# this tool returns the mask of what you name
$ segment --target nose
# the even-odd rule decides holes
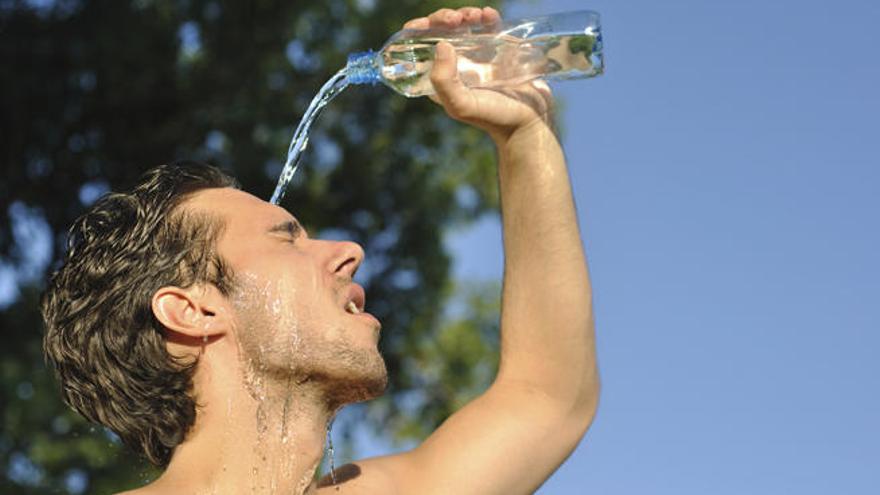
[[[329,267],[335,275],[343,276],[352,279],[364,258],[364,250],[359,244],[349,241],[332,241],[334,244],[333,254]]]

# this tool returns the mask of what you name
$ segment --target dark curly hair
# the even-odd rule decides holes
[[[213,247],[224,226],[222,219],[206,213],[193,213],[179,206],[200,189],[238,187],[237,181],[212,166],[196,162],[186,161],[158,166],[145,173],[130,193],[110,193],[101,198],[71,226],[64,263],[51,277],[42,298],[41,309],[46,329],[43,343],[46,360],[55,368],[64,401],[90,421],[106,426],[126,444],[156,465],[164,468],[196,419],[196,401],[192,394],[192,378],[197,361],[177,359],[166,350],[165,328],[151,312],[151,298],[156,290],[169,284],[185,288],[198,283],[213,283],[225,295],[231,290],[231,273]]]

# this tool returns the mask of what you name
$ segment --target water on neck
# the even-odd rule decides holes
[[[335,455],[332,437],[332,431],[333,419],[327,425],[327,455],[329,459],[329,465],[330,473],[332,484],[338,490],[336,475],[335,470]]]
[[[279,204],[283,197],[286,189],[296,172],[300,157],[307,147],[309,131],[311,126],[328,102],[348,86],[345,67],[327,81],[311,102],[295,131],[288,150],[286,161],[270,201],[274,204]]]

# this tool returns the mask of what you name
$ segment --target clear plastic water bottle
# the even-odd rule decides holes
[[[378,52],[370,51],[350,54],[345,71],[348,83],[355,84],[381,83],[410,98],[435,93],[429,77],[433,62],[435,45],[441,41],[448,41],[456,49],[460,79],[465,85],[471,87],[494,87],[520,84],[536,78],[565,79],[592,77],[603,73],[604,67],[602,40],[598,13],[590,11],[576,11],[504,22],[496,26],[464,26],[454,29],[403,30],[393,35]]]

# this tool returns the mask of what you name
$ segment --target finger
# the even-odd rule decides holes
[[[531,83],[534,88],[540,93],[546,97],[552,96],[552,92],[550,87],[548,83],[543,79],[534,79]]]
[[[552,115],[555,111],[555,102],[551,88],[545,80],[541,79],[532,80],[532,85],[536,90],[542,99],[541,106],[548,114]]]
[[[446,110],[448,114],[454,118],[461,119],[467,118],[469,113],[469,93],[458,77],[457,60],[454,48],[447,42],[441,42],[436,45],[434,63],[430,76],[437,97]]]
[[[460,24],[462,19],[460,13],[451,9],[445,8],[437,11],[429,15],[430,27],[445,27],[449,28],[456,27]]]
[[[419,18],[415,18],[408,21],[403,25],[403,29],[413,29],[417,30],[428,29],[429,25],[429,21],[427,17],[421,17]]]
[[[480,24],[482,21],[482,11],[480,8],[472,7],[464,7],[457,10],[462,16],[462,22],[466,24]]]
[[[458,79],[457,62],[457,57],[454,48],[449,42],[441,41],[435,45],[435,52],[434,61],[430,76],[431,80],[435,87],[439,84],[444,86]]]
[[[491,7],[484,7],[482,10],[482,23],[486,25],[490,25],[499,24],[501,21],[501,16],[499,12],[495,9]]]

